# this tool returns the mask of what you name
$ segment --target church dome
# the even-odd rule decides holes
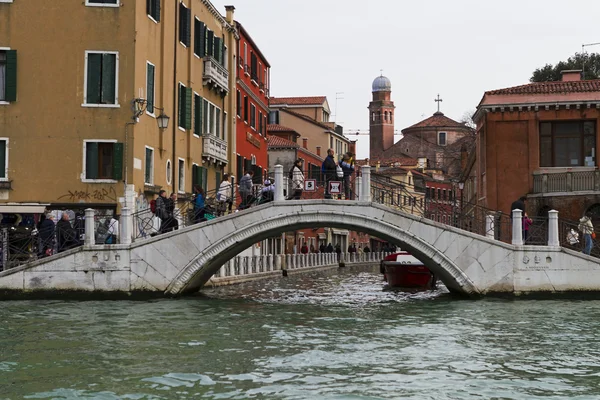
[[[374,80],[372,84],[372,90],[373,92],[386,91],[391,91],[391,81],[386,77],[382,75],[381,75]]]

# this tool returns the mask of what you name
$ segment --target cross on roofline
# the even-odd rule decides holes
[[[437,109],[438,107],[437,111],[440,112],[440,103],[444,100],[442,99],[441,99],[439,94],[438,92],[437,98],[434,100],[437,104]]]

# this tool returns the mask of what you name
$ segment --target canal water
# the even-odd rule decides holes
[[[497,299],[464,300],[451,297],[443,289],[427,294],[402,294],[382,290],[381,276],[376,272],[347,271],[298,276],[205,291],[202,296],[172,300],[128,301],[0,301],[0,399],[345,399],[600,399],[600,301]]]

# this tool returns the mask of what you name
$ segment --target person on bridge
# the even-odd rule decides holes
[[[322,243],[319,247],[319,252],[321,253],[325,253],[326,251],[326,247],[324,243]]]
[[[325,183],[325,199],[331,199],[332,197],[329,191],[329,182],[336,180],[337,163],[335,162],[334,155],[334,151],[331,147],[327,152],[327,156],[322,164],[322,171]]]
[[[217,216],[221,216],[224,215],[228,205],[230,203],[232,191],[232,185],[229,181],[229,174],[224,174],[221,182],[219,188],[217,195]]]
[[[303,254],[307,254],[309,253],[309,249],[306,243],[307,242],[303,242],[303,246],[302,244],[300,252]]]
[[[275,186],[273,185],[269,179],[268,179],[264,181],[264,186],[261,190],[260,192],[259,203],[261,204],[273,201],[274,199]]]
[[[197,223],[203,221],[205,217],[205,196],[203,188],[198,185],[195,185],[194,190],[195,193],[193,202],[194,208],[194,221]]]
[[[342,159],[339,163],[339,165],[342,169],[343,173],[343,182],[345,198],[347,200],[352,200],[351,176],[354,172],[354,165],[353,160],[352,153],[348,152],[344,154]]]
[[[248,207],[250,203],[252,198],[253,180],[254,173],[252,170],[248,170],[244,176],[240,179],[239,186],[239,190],[241,198],[241,203],[239,208],[244,209]]]
[[[297,159],[294,164],[290,172],[289,177],[292,183],[291,194],[289,199],[298,200],[301,198],[304,186],[303,161],[302,159]]]
[[[334,249],[331,243],[330,242],[326,248],[326,252],[329,253],[333,253],[334,251]]]
[[[584,215],[579,221],[578,229],[582,232],[585,246],[583,252],[585,254],[590,255],[593,245],[593,235],[595,238],[594,228],[591,219],[590,215]]]
[[[532,219],[528,217],[527,213],[524,213],[524,215],[522,221],[523,229],[522,227],[523,233],[523,243],[527,243],[528,235],[530,227],[533,223]]]
[[[55,231],[54,217],[50,212],[46,215],[42,214],[40,221],[37,226],[39,243],[38,246],[38,255],[40,258],[52,255],[53,247],[54,249]]]
[[[518,200],[514,201],[511,205],[511,209],[510,218],[512,219],[513,210],[518,209],[522,211],[522,216],[525,212],[526,206],[526,200],[527,200],[525,196],[521,196]]]
[[[56,225],[57,245],[59,253],[67,250],[78,245],[77,237],[77,233],[71,224],[69,220],[69,216],[67,212],[63,212],[61,219]]]

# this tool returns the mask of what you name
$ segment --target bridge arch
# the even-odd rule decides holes
[[[241,223],[234,232],[223,234],[221,238],[213,238],[214,242],[199,253],[188,265],[184,267],[166,289],[167,294],[176,295],[198,290],[229,260],[256,242],[287,232],[305,228],[327,227],[347,229],[364,232],[388,241],[409,252],[419,259],[438,276],[451,291],[472,295],[479,293],[477,287],[459,267],[441,251],[408,229],[391,223],[379,218],[372,218],[368,214],[350,213],[345,210],[331,209],[309,210],[286,212],[263,219],[261,212],[269,208],[260,207],[255,210],[247,210],[244,216],[249,223]],[[364,204],[364,208],[370,208],[371,204]],[[276,208],[271,204],[270,209]]]

